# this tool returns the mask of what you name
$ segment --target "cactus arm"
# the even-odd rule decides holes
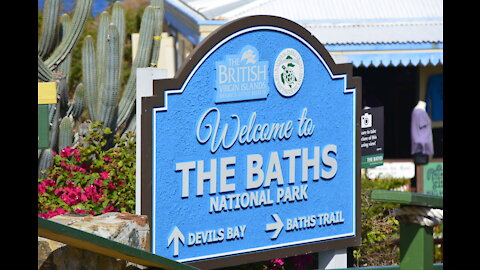
[[[57,145],[58,147],[58,133],[59,127],[60,111],[57,106],[58,106],[58,104],[54,104],[54,112],[53,117],[51,122],[50,137],[50,146],[52,150],[58,150]]]
[[[126,28],[125,15],[124,8],[121,2],[118,1],[113,5],[112,12],[111,22],[117,26],[118,31],[119,35],[120,53],[120,66],[124,65],[123,64],[124,54],[124,50],[126,34]],[[119,78],[121,81],[122,75],[122,69],[120,71]]]
[[[42,152],[39,159],[38,170],[38,177],[45,177],[47,176],[43,173],[42,172],[47,169],[53,166],[54,158],[53,151],[50,149],[46,149],[42,151]]]
[[[71,67],[71,63],[72,55],[70,54],[69,53],[65,60],[58,67],[58,71],[60,71],[66,78],[66,82],[68,86],[70,69]],[[66,37],[68,33],[71,29],[71,19],[69,15],[65,13],[60,18],[61,27],[62,31],[62,39]]]
[[[81,83],[79,83],[76,88],[74,94],[73,101],[69,104],[69,108],[66,115],[69,116],[71,115],[75,120],[79,119],[82,113],[84,105],[84,101],[85,89],[84,85]]]
[[[48,68],[44,63],[40,56],[38,56],[38,79],[43,82],[48,82],[52,80],[53,75],[52,71],[48,69]]]
[[[72,28],[68,35],[64,38],[45,62],[45,64],[50,70],[54,70],[62,63],[73,48],[75,44],[79,38],[84,28],[87,19],[91,12],[93,0],[77,0],[76,6],[74,14],[72,20]]]
[[[152,42],[154,30],[153,28],[154,8],[150,6],[146,6],[142,19],[139,34],[139,40],[135,59],[132,65],[132,71],[129,77],[123,94],[120,100],[118,110],[118,116],[116,124],[117,128],[124,124],[134,110],[136,96],[136,68],[149,67],[151,56]]]
[[[90,119],[93,121],[97,121],[98,119],[96,115],[96,108],[98,92],[97,76],[96,65],[96,55],[93,38],[89,35],[87,35],[84,40],[82,50],[82,74],[83,84],[85,87],[85,102],[89,112]]]
[[[56,92],[58,97],[57,107],[57,111],[59,107],[60,109],[60,115],[65,115],[67,110],[68,110],[68,91],[67,87],[66,78],[63,74],[59,73],[55,73],[54,76],[54,80],[57,82],[56,87]]]
[[[99,23],[97,35],[96,40],[96,48],[97,74],[98,86],[102,85],[105,75],[105,62],[106,40],[107,31],[110,21],[110,16],[107,11],[103,11],[99,16]]]
[[[73,118],[71,117],[64,117],[61,121],[60,123],[59,130],[58,147],[59,151],[60,151],[66,147],[74,145],[73,144]]]
[[[161,34],[163,30],[164,7],[164,0],[152,0],[151,2],[151,6],[155,9],[154,14],[155,12],[155,18],[153,42],[152,54],[150,62],[150,66],[155,66],[157,65],[159,56],[161,40]]]
[[[58,31],[58,18],[60,10],[60,0],[45,0],[44,5],[43,16],[43,20],[40,39],[38,47],[38,55],[43,59],[47,57],[53,50],[55,46],[56,39],[56,35]]]
[[[119,34],[117,28],[114,24],[110,24],[107,29],[106,35],[105,60],[105,78],[103,83],[101,89],[98,107],[97,109],[99,113],[99,120],[104,122],[104,127],[109,127],[114,133],[115,130],[117,107],[120,89],[120,82],[119,78],[120,68],[120,61],[119,52],[120,54]]]

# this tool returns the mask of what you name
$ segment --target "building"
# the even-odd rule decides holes
[[[284,17],[302,25],[321,41],[337,63],[348,62],[353,63],[355,76],[361,76],[363,83],[363,106],[384,106],[384,147],[385,159],[411,159],[410,148],[410,126],[411,112],[420,99],[427,102],[427,109],[432,120],[435,153],[433,158],[443,158],[443,2],[439,0],[413,0],[393,1],[371,0],[300,0],[295,2],[284,0],[227,0],[223,1],[207,0],[165,0],[165,18],[167,30],[174,40],[177,57],[175,66],[178,70],[184,58],[210,33],[222,25],[241,17],[255,15],[271,15]]]

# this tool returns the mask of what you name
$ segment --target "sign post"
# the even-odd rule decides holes
[[[39,82],[38,85],[38,145],[38,149],[45,149],[49,148],[49,137],[50,125],[48,115],[48,108],[49,104],[56,104],[57,100],[56,93],[56,82]]]
[[[150,216],[152,252],[202,269],[229,266],[270,259],[329,250],[339,250],[361,244],[360,223],[360,150],[361,79],[352,75],[352,64],[336,64],[320,42],[301,26],[284,18],[269,16],[253,16],[232,21],[211,34],[198,46],[173,79],[153,80],[153,96],[142,98],[141,130],[141,175],[141,213]]]

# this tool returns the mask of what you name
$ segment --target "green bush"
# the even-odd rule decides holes
[[[399,224],[393,215],[393,209],[399,207],[399,204],[375,202],[371,198],[371,191],[378,189],[388,190],[404,186],[410,181],[407,179],[381,179],[371,180],[362,176],[361,201],[362,245],[354,249],[354,267],[393,265],[399,265]]]
[[[135,169],[136,147],[135,134],[131,132],[127,133],[122,137],[115,135],[114,140],[115,146],[107,150],[103,150],[106,143],[105,137],[112,135],[109,128],[102,129],[102,124],[97,122],[92,124],[91,128],[82,145],[76,148],[66,147],[54,156],[54,165],[45,171],[44,176],[38,179],[38,212],[40,217],[48,218],[70,212],[95,215],[108,212],[125,212],[134,213],[135,207]]]

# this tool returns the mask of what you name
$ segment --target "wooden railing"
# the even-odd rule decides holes
[[[91,251],[100,254],[120,259],[145,266],[150,267],[149,269],[173,269],[184,270],[199,269],[194,267],[171,260],[140,249],[134,248],[130,246],[114,241],[83,231],[46,219],[38,217],[38,234],[39,236],[63,243],[74,247]]]

